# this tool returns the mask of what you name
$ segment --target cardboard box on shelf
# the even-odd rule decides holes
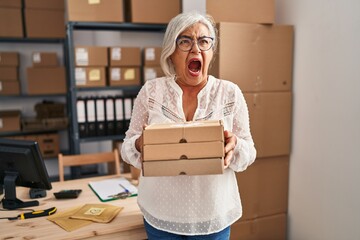
[[[254,240],[266,239],[281,240],[286,240],[287,218],[287,214],[278,214],[269,216],[262,217],[250,220],[243,220],[235,222],[231,227],[230,240],[237,240],[241,239]]]
[[[68,21],[89,22],[125,22],[124,11],[123,0],[99,0],[95,1],[83,0],[67,0],[67,7]]]
[[[162,47],[145,47],[143,50],[143,61],[145,66],[160,66],[160,58],[162,50]]]
[[[215,57],[215,61],[209,72],[216,77],[234,82],[245,92],[276,91],[291,91],[292,87],[293,51],[293,26],[283,25],[269,25],[238,23],[228,23],[222,22],[218,24],[220,41],[218,47],[218,52]]]
[[[191,175],[214,174],[223,174],[223,168],[224,146],[223,126],[222,121],[198,121],[196,122],[174,123],[154,124],[147,126],[143,132],[143,148],[142,152],[143,162],[143,176],[166,176],[184,174]],[[172,169],[170,172],[168,166]]]
[[[289,156],[280,156],[276,157],[258,158],[255,161],[246,171],[237,173],[236,174],[240,194],[242,202],[243,212],[241,220],[252,219],[275,214],[286,213],[288,208],[289,166]]]
[[[110,66],[118,66],[122,67],[131,66],[131,67],[136,66],[141,66],[141,52],[140,48],[136,47],[110,47],[109,50]]]
[[[42,134],[18,136],[17,139],[29,140],[38,142],[39,148],[43,158],[57,157],[59,153],[59,134],[55,133],[51,133],[53,134]]]
[[[23,7],[30,9],[46,9],[61,10],[65,11],[65,5],[64,0],[25,0],[24,4],[26,5]]]
[[[32,55],[32,63],[33,67],[54,67],[59,66],[58,57],[57,58],[57,53],[53,52],[34,52]]]
[[[48,67],[44,68],[36,67],[28,67],[27,70],[27,92],[29,95],[44,94],[62,94],[66,93],[66,88],[65,67]]]
[[[12,66],[10,67],[15,67],[19,66],[19,53],[17,52],[0,52],[0,67],[7,67]]]
[[[20,118],[21,114],[19,110],[3,110],[5,111],[0,111],[0,132],[21,131],[20,130]]]
[[[181,5],[181,0],[145,0],[147,1],[141,0],[128,0],[126,5],[128,9],[125,11],[129,14],[125,17],[127,17],[127,21],[135,23],[148,23],[163,24],[167,24],[171,19],[177,15],[182,12]]]
[[[19,95],[20,93],[20,83],[19,81],[7,80],[0,80],[0,95]]]
[[[153,67],[148,66],[144,66],[143,71],[144,76],[143,77],[145,83],[148,79],[149,80],[157,78],[165,76],[164,75],[163,71],[161,67],[162,66],[151,66]]]
[[[243,22],[252,23],[271,24],[275,22],[275,0],[225,0],[221,1],[215,0],[206,0],[206,12],[214,18],[216,22]]]
[[[25,8],[25,17],[26,37],[31,38],[65,38],[65,18],[63,10],[58,10],[36,9],[29,9]]]
[[[140,67],[110,67],[108,68],[109,74],[108,73],[109,79],[109,85],[112,86],[134,86],[141,85],[140,76]]]
[[[18,71],[18,67],[0,67],[0,80],[18,81],[19,79]]]
[[[6,8],[0,7],[0,37],[10,37],[20,38],[24,37],[23,28],[22,15],[21,8]]]
[[[292,92],[264,92],[262,93],[245,93],[244,96],[246,100],[249,111],[251,132],[257,151],[257,157],[264,157],[290,155],[291,128],[292,116]]]
[[[77,46],[75,49],[75,65],[78,66],[108,66],[108,48],[106,47],[92,46]]]
[[[105,67],[76,67],[75,70],[75,76],[76,86],[79,87],[102,87],[106,86],[106,78]]]

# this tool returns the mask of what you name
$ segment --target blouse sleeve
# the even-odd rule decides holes
[[[148,115],[148,111],[146,102],[147,96],[145,86],[141,89],[134,102],[133,110],[130,124],[129,128],[126,133],[124,141],[121,147],[121,155],[123,160],[137,168],[141,169],[141,153],[137,150],[135,146],[135,142],[141,135],[143,130],[143,126],[147,123]]]
[[[250,130],[249,115],[248,108],[244,97],[240,89],[237,87],[235,91],[236,100],[233,123],[233,132],[237,138],[237,144],[234,150],[234,156],[230,164],[230,168],[237,172],[243,171],[250,165],[255,161],[256,155],[256,151]]]

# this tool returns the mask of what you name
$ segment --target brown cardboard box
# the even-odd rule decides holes
[[[148,79],[149,80],[157,78],[165,76],[164,75],[163,71],[161,67],[162,66],[156,66],[152,67],[148,66],[145,66],[143,70],[144,70],[144,74],[143,78],[145,83]]]
[[[160,58],[162,50],[162,47],[146,47],[143,49],[143,53],[144,65],[147,66],[160,66]]]
[[[20,93],[20,83],[19,81],[7,80],[0,80],[0,95],[19,95]]]
[[[78,66],[107,66],[108,64],[108,51],[107,47],[89,46],[79,46],[75,48],[75,65]]]
[[[32,55],[32,63],[33,67],[54,67],[59,66],[57,55],[56,53],[52,52],[34,52]]]
[[[230,240],[240,240],[238,239],[245,240],[285,240],[286,238],[287,219],[286,214],[278,214],[276,215],[268,216],[259,218],[252,220],[238,221],[233,224],[231,228]]]
[[[21,5],[21,0],[0,0],[0,7],[8,7],[15,8],[19,8],[23,7]]]
[[[291,91],[292,87],[293,48],[293,27],[282,25],[268,25],[237,23],[225,23],[223,22],[218,24],[220,38],[218,52],[215,57],[215,61],[210,71],[211,74],[219,78],[229,80],[239,85],[243,92],[274,91]]]
[[[216,0],[206,0],[206,11],[214,18],[216,22],[237,22],[260,23],[269,23],[271,24],[275,22],[275,0],[224,0],[220,1]]]
[[[102,87],[106,86],[106,82],[105,67],[76,67],[75,70],[75,76],[76,86],[79,87]]]
[[[27,93],[30,95],[35,94],[33,95],[40,94],[62,94],[66,93],[66,88],[65,67],[52,67],[40,68],[28,67],[27,70]]]
[[[128,66],[134,67],[132,66],[141,66],[141,52],[140,48],[136,47],[111,47],[109,48],[110,66],[119,66],[123,67]]]
[[[154,161],[165,160],[163,161],[172,160],[188,159],[207,158],[216,158],[224,156],[224,141],[217,141],[207,142],[185,143],[158,144],[151,144],[143,146],[143,161]]]
[[[19,79],[18,71],[18,67],[0,67],[0,80],[18,81]]]
[[[130,14],[127,17],[127,21],[135,23],[148,23],[163,24],[167,24],[170,20],[181,12],[181,0],[127,0],[127,5],[129,9],[126,12]]]
[[[23,29],[22,17],[21,8],[0,8],[0,37],[12,37],[21,38],[24,36]]]
[[[19,66],[19,53],[17,52],[0,52],[0,67],[6,67],[10,66],[15,67]]]
[[[62,10],[26,9],[25,8],[26,36],[29,38],[65,38],[65,20],[64,11]]]
[[[166,176],[189,175],[202,175],[219,174],[223,174],[223,158],[210,158],[208,159],[202,159],[180,160],[158,161],[153,161],[143,162],[143,167],[142,172],[143,176]]]
[[[257,218],[275,214],[286,213],[288,208],[289,164],[289,156],[278,156],[280,157],[257,158],[256,160],[246,171],[237,173],[236,174],[240,194],[242,202],[243,210],[242,220]]]
[[[109,85],[112,86],[132,86],[141,85],[140,76],[140,67],[110,67],[108,68],[109,74]]]
[[[32,9],[46,9],[61,10],[65,11],[65,5],[64,0],[25,0],[25,8]]]
[[[123,0],[99,0],[95,1],[83,0],[67,0],[67,5],[68,19],[69,21],[90,22],[124,22],[124,11]]]
[[[156,124],[150,125],[146,127],[143,133],[143,145],[156,144],[182,143],[184,142],[188,143],[201,142],[224,141],[223,131],[223,125],[221,121],[211,120],[206,121],[202,121],[179,123],[170,123]]]
[[[143,132],[143,148],[142,152],[143,158],[143,176],[173,176],[185,174],[190,175],[217,174],[223,174],[223,168],[224,146],[223,126],[222,121],[199,121],[197,122],[175,123],[154,124],[147,126]]]
[[[53,157],[57,157],[60,151],[59,150],[59,134],[53,133],[55,134],[43,134],[31,135],[17,136],[16,139],[18,139],[34,141],[38,142],[39,148],[42,155],[42,157],[46,158]]]
[[[262,93],[246,93],[244,94],[249,110],[251,131],[257,152],[257,157],[264,157],[290,155],[291,128],[292,114],[292,96],[291,92],[266,92]]]
[[[7,110],[5,111],[0,111],[0,132],[16,131],[20,131],[20,111],[16,110]]]

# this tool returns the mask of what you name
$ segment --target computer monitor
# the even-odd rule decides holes
[[[30,201],[26,202],[22,201],[16,197],[16,186],[21,186],[30,188],[34,188],[48,190],[52,188],[44,162],[40,153],[38,143],[35,141],[20,140],[4,139],[0,139],[0,185],[3,185],[4,189],[4,196],[2,203],[3,208],[8,209],[14,209],[40,205],[38,201]]]

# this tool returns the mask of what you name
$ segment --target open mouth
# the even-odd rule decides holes
[[[201,62],[199,60],[193,59],[195,60],[190,60],[189,65],[188,63],[188,68],[191,74],[196,75],[198,75],[199,71],[200,73],[201,67]]]

